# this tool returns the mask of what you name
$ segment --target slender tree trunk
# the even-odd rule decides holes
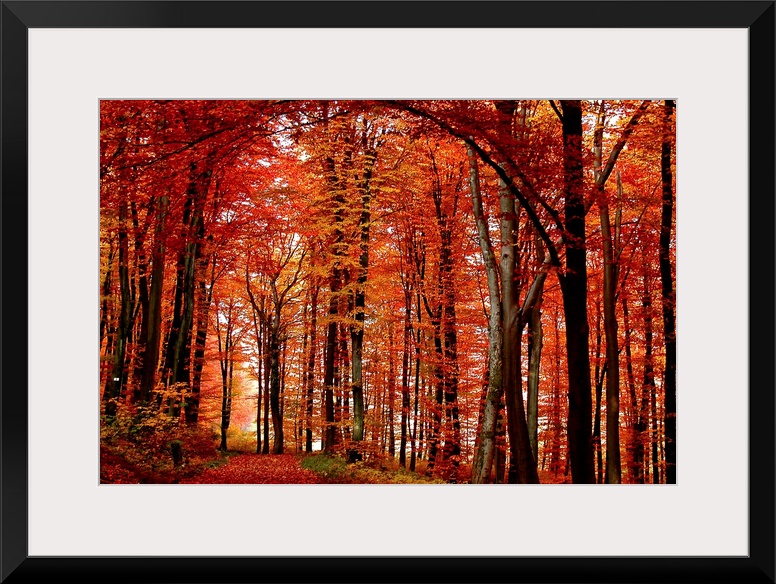
[[[639,437],[637,429],[638,425],[638,407],[631,343],[631,332],[627,293],[624,287],[621,298],[623,314],[624,334],[624,344],[626,364],[626,371],[628,383],[629,407],[629,413],[628,417],[630,434],[628,442],[628,465],[630,477],[630,482],[638,482],[637,477],[640,475],[639,464],[636,457],[637,455]]]
[[[264,358],[263,362],[264,372],[263,388],[264,416],[264,438],[262,448],[262,454],[270,454],[270,433],[269,429],[270,425],[270,384],[271,380],[270,369],[269,329],[265,322],[263,329],[263,352]]]
[[[449,459],[454,467],[458,467],[460,460],[460,444],[461,440],[458,401],[459,369],[457,351],[457,331],[456,300],[454,276],[454,262],[452,250],[452,217],[443,209],[441,185],[437,176],[437,185],[434,190],[433,195],[440,237],[439,278],[438,285],[441,298],[439,325],[442,344],[441,351],[441,374],[444,416],[448,432],[444,440],[443,458]],[[452,208],[456,207],[455,201]]]
[[[182,235],[185,245],[178,257],[173,322],[168,343],[165,365],[165,382],[173,389],[168,404],[170,415],[176,419],[180,414],[180,406],[181,390],[190,391],[190,375],[192,334],[195,306],[195,267],[201,257],[204,234],[203,211],[212,173],[211,159],[200,162],[193,162],[190,166],[191,177],[187,190],[183,214],[183,222]]]
[[[116,416],[117,404],[125,378],[125,358],[131,326],[131,317],[133,308],[129,280],[129,257],[127,224],[128,216],[128,208],[126,202],[122,201],[119,205],[119,258],[120,310],[119,323],[116,333],[116,340],[111,373],[107,381],[103,396],[105,414],[108,419],[112,419]]]
[[[543,292],[541,290],[535,305],[528,312],[529,335],[528,354],[529,352],[527,407],[527,419],[530,443],[535,462],[538,459],[538,410],[540,369],[543,344],[543,332],[541,316],[541,296]],[[545,259],[541,242],[536,238],[537,258],[544,265]]]
[[[389,321],[388,326],[389,343],[388,346],[388,367],[387,391],[388,411],[387,419],[388,429],[388,455],[395,458],[395,435],[394,412],[394,407],[396,388],[395,346],[394,345],[394,328],[393,321]]]
[[[279,309],[273,316],[273,319],[269,326],[270,381],[270,403],[273,431],[273,439],[272,454],[282,454],[284,445],[283,423],[282,419],[280,399],[280,342],[279,338],[280,332],[280,313]]]
[[[115,260],[115,251],[112,238],[108,242],[109,247],[107,263],[105,275],[101,287],[101,309],[100,332],[100,347],[102,347],[103,342],[110,329],[110,308],[112,304],[108,302],[111,297],[113,264]],[[105,355],[110,354],[112,350],[109,343],[106,343]]]
[[[196,301],[194,351],[192,362],[192,369],[191,392],[186,401],[185,410],[185,420],[188,426],[194,426],[198,423],[202,376],[203,372],[208,328],[210,305],[212,301],[212,291],[216,280],[212,276],[208,285],[206,281],[206,272],[211,260],[210,255],[201,255],[197,262],[195,274],[197,294]]]
[[[317,356],[317,303],[319,288],[317,284],[312,287],[310,294],[310,310],[311,314],[310,327],[310,336],[309,349],[306,372],[304,383],[305,387],[304,397],[305,403],[305,451],[309,453],[313,452],[313,431],[312,427],[313,411],[313,396],[315,368]]]
[[[406,456],[406,452],[408,432],[408,425],[410,409],[410,390],[409,386],[410,368],[410,351],[413,332],[411,318],[411,293],[408,289],[405,294],[405,314],[403,339],[401,385],[401,417],[400,438],[399,463],[402,468],[407,468]]]
[[[432,318],[434,333],[435,361],[433,370],[434,384],[434,396],[431,414],[431,423],[428,432],[428,462],[426,470],[426,476],[432,476],[434,469],[440,461],[437,460],[439,453],[439,442],[441,433],[444,403],[443,352],[439,318],[435,314]],[[441,313],[441,306],[439,310]]]
[[[136,360],[134,370],[134,381],[132,396],[132,402],[138,402],[140,395],[140,383],[142,379],[143,361],[145,353],[145,345],[148,338],[149,316],[148,261],[145,246],[145,238],[153,218],[154,198],[150,200],[144,224],[141,228],[135,202],[130,201],[130,208],[135,236],[134,240],[136,272],[138,278],[137,287],[137,307],[140,317],[140,324],[139,331],[134,335]]]
[[[554,339],[554,366],[552,412],[551,418],[552,426],[552,442],[550,460],[550,472],[556,477],[560,474],[561,433],[562,433],[560,410],[561,408],[561,356],[559,314],[556,307],[553,319]]]
[[[495,453],[493,465],[494,469],[494,477],[493,482],[499,484],[506,482],[507,465],[508,459],[506,438],[507,440],[507,433],[505,421],[506,411],[506,405],[503,392],[502,392],[497,415],[495,441]]]
[[[501,215],[501,267],[503,338],[502,380],[506,405],[507,425],[511,451],[510,461],[509,482],[526,483],[539,483],[535,460],[531,448],[522,393],[522,384],[520,367],[521,357],[521,339],[522,325],[518,297],[516,266],[517,218],[514,199],[502,182],[500,203]]]
[[[594,137],[594,171],[596,182],[596,195],[599,209],[603,254],[603,310],[604,330],[606,341],[606,435],[607,439],[606,458],[606,481],[609,485],[622,483],[621,470],[619,428],[619,365],[618,324],[616,316],[616,288],[618,277],[618,266],[616,254],[617,241],[613,241],[608,201],[604,186],[602,162],[602,146],[604,123],[603,101],[601,102]],[[619,233],[619,224],[614,230]]]
[[[644,371],[641,401],[639,427],[641,447],[641,459],[644,476],[643,481],[647,482],[649,475],[648,457],[649,453],[646,446],[649,442],[649,423],[651,396],[654,392],[653,334],[652,300],[651,293],[650,277],[646,271],[647,267],[645,261],[644,286],[644,290],[642,298],[642,305],[644,313],[645,346]]]
[[[478,232],[480,247],[486,269],[489,294],[488,367],[488,381],[480,428],[478,444],[472,466],[471,483],[480,484],[488,481],[495,454],[496,423],[503,390],[501,381],[503,336],[501,310],[501,304],[497,265],[491,242],[481,196],[477,162],[471,147],[468,147],[470,190],[474,214]]]
[[[673,117],[675,104],[673,100],[666,100],[664,104],[663,127],[663,137],[661,149],[662,205],[660,241],[660,267],[664,334],[666,355],[665,360],[664,402],[665,414],[665,434],[666,484],[676,484],[676,349],[675,296],[673,270],[673,263],[671,259],[671,237],[673,221],[673,203],[674,199],[672,162],[673,134]]]
[[[600,301],[597,305],[596,333],[595,372],[594,370],[595,388],[595,405],[594,416],[593,439],[594,452],[597,460],[597,472],[596,476],[598,485],[603,483],[603,466],[601,436],[601,409],[605,364],[602,372],[601,363],[601,344],[602,340],[601,329],[601,322]]]
[[[652,458],[652,480],[653,484],[659,484],[661,481],[660,464],[658,448],[659,436],[659,432],[657,410],[657,392],[656,387],[653,383],[653,390],[650,397],[651,415],[651,436]]]
[[[420,304],[420,294],[418,291],[417,298],[417,309],[418,325],[416,330],[414,360],[414,402],[413,425],[411,440],[411,448],[410,471],[415,471],[418,455],[421,450],[418,438],[422,439],[422,426],[419,434],[420,415],[419,409],[420,393],[420,367],[421,355],[420,348],[422,329],[421,331],[422,314]]]
[[[334,395],[335,377],[335,368],[337,361],[338,319],[341,282],[341,274],[339,266],[339,247],[335,244],[334,257],[334,262],[332,266],[329,281],[330,295],[325,355],[326,359],[324,371],[324,452],[328,455],[333,454],[333,448],[335,444],[336,436]],[[341,229],[338,229],[337,242],[341,247],[342,241]],[[341,215],[337,213],[336,223],[341,223]]]
[[[354,314],[356,324],[351,327],[352,363],[353,426],[353,441],[362,441],[364,437],[364,405],[363,401],[362,360],[364,329],[366,286],[368,276],[371,215],[371,195],[370,184],[375,157],[375,151],[367,147],[365,142],[365,166],[363,175],[359,183],[359,188],[361,195],[361,211],[359,221],[360,250]],[[366,143],[367,137],[365,131],[363,137]]]
[[[222,384],[221,425],[220,427],[221,433],[220,450],[224,451],[228,451],[227,436],[231,418],[232,388],[233,356],[233,319],[232,306],[230,303],[226,317],[226,322],[222,325],[226,327],[222,334],[222,326],[220,323],[220,318],[216,318],[216,328],[218,340],[219,359]]]
[[[165,256],[165,236],[167,208],[169,203],[168,195],[163,195],[159,198],[158,213],[155,226],[154,241],[154,247],[152,255],[152,268],[148,315],[148,334],[143,357],[143,368],[140,389],[139,402],[148,403],[155,389],[156,381],[156,373],[159,362],[161,337],[161,319]]]

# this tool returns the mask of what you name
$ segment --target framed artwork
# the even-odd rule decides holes
[[[774,582],[774,273],[774,3],[770,1],[391,2],[29,1],[2,1],[2,189],[3,233],[2,538],[0,580],[11,583],[75,579],[82,582],[395,582]],[[538,402],[531,465],[520,460],[520,429],[507,428],[503,450],[482,425],[488,356],[487,216],[499,256],[513,244],[526,254],[522,295],[530,296],[532,277],[549,271],[545,307],[557,304],[557,318],[545,327],[547,356],[576,330],[566,288],[573,265],[573,139],[576,118],[588,141],[579,153],[579,177],[610,192],[611,216],[599,198],[581,206],[589,238],[586,326],[593,352],[598,309],[604,339],[606,270],[596,263],[609,227],[616,257],[631,255],[634,322],[612,353],[626,375],[632,333],[637,376],[658,396],[667,395],[660,293],[661,246],[674,249],[676,295],[675,401],[630,396],[622,379],[621,405],[607,400],[605,339],[587,363],[596,372],[589,388],[558,362],[556,401]],[[146,310],[121,279],[129,263],[141,278],[167,287],[154,341],[157,367],[145,372],[132,338],[117,362],[119,339],[149,333],[154,323],[121,336],[122,319],[144,319]],[[196,371],[197,314],[185,314],[186,263],[212,275],[196,292],[212,296],[204,323],[211,360]],[[454,393],[444,365],[454,358],[445,293],[457,294],[459,347]],[[622,457],[586,457],[573,433],[589,434],[599,384],[594,441],[605,454],[618,435]],[[261,443],[293,465],[266,481],[256,480]],[[237,334],[256,335],[257,355],[242,351],[235,378],[256,374],[231,400]],[[675,195],[675,239],[661,240],[661,188]],[[445,281],[445,233],[456,259],[484,277]],[[197,416],[213,420],[199,439],[218,459],[197,459],[190,434],[181,434]],[[179,367],[175,338],[189,318],[191,365]],[[415,456],[412,410],[419,403],[427,440]],[[503,232],[508,198],[526,213],[519,226]],[[508,151],[532,161],[535,175],[508,168]],[[337,379],[355,389],[362,378],[367,404],[337,390]],[[238,224],[248,207],[260,231],[240,232]],[[606,413],[619,406],[622,429],[608,432]],[[414,380],[429,397],[396,398]],[[637,433],[651,440],[639,459],[629,442]],[[335,295],[352,302],[339,328]],[[419,249],[427,249],[430,280],[424,284]],[[379,342],[356,350],[360,329]],[[193,399],[190,378],[199,374],[207,381]],[[151,442],[165,460],[138,454]],[[554,443],[553,410],[565,437]],[[350,459],[336,467],[318,451]],[[650,374],[650,358],[654,333],[658,367]],[[208,240],[210,256],[187,245]],[[408,356],[422,353],[414,379]],[[322,298],[310,312],[315,278]],[[306,406],[307,379],[319,389]],[[579,418],[579,388],[590,399]],[[230,160],[205,170],[200,160]],[[348,228],[354,244],[340,251]],[[526,352],[524,382],[533,379]],[[627,319],[627,303],[611,308]],[[246,123],[263,135],[242,135]],[[198,235],[198,216],[211,231]]]

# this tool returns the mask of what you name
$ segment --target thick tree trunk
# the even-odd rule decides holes
[[[662,205],[660,241],[660,267],[665,349],[666,353],[665,362],[664,398],[665,416],[665,434],[666,484],[676,484],[676,336],[675,313],[675,296],[673,270],[673,263],[671,259],[671,237],[673,221],[673,204],[674,199],[672,161],[674,100],[666,100],[664,104],[663,129],[663,137],[661,149]]]
[[[563,112],[562,128],[563,132],[565,211],[565,225],[564,242],[566,250],[566,261],[565,272],[560,278],[566,322],[566,333],[569,411],[568,418],[569,460],[573,483],[595,483],[592,441],[592,397],[589,342],[589,328],[587,314],[587,269],[582,149],[582,117],[581,102],[577,100],[561,101]]]

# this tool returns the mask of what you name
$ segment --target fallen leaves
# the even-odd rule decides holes
[[[301,468],[298,458],[292,454],[274,455],[240,454],[231,457],[227,463],[219,467],[206,470],[197,476],[181,481],[181,483],[196,484],[319,484],[327,482],[315,472]]]

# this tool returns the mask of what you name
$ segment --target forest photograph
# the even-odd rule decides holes
[[[676,484],[676,102],[670,99],[356,100],[138,100],[100,100],[99,173],[99,415],[100,484]]]

